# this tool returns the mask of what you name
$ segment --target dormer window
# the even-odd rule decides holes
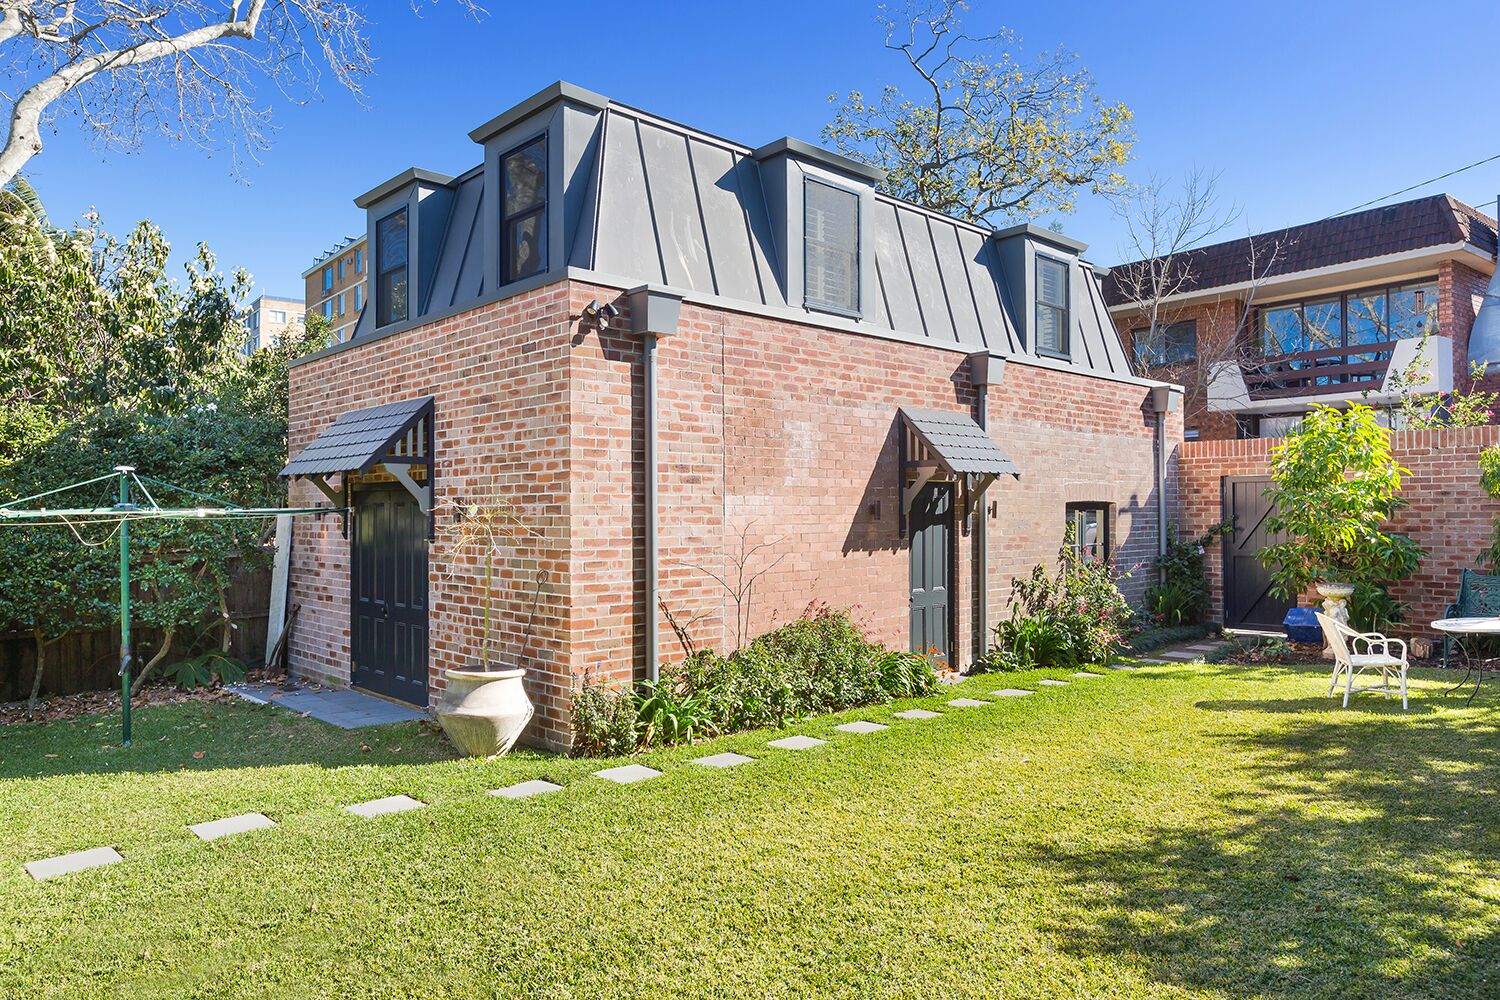
[[[809,178],[804,181],[804,303],[808,308],[855,317],[860,316],[859,245],[859,196],[853,192]]]
[[[408,231],[408,211],[404,207],[378,221],[376,229],[376,326],[405,321],[409,317]]]
[[[500,163],[503,185],[503,209],[501,227],[503,283],[508,283],[543,272],[547,269],[547,207],[546,170],[547,152],[546,137],[542,136],[503,156]]]
[[[1066,359],[1070,357],[1069,330],[1069,294],[1068,267],[1063,262],[1038,254],[1035,260],[1035,289],[1034,342],[1036,351],[1042,355]]]

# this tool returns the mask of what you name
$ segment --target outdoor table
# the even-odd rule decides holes
[[[1431,628],[1453,636],[1455,644],[1462,650],[1466,666],[1465,676],[1457,685],[1445,692],[1445,696],[1461,690],[1474,678],[1474,690],[1468,697],[1466,704],[1471,704],[1482,683],[1485,667],[1482,661],[1476,671],[1473,656],[1467,642],[1488,636],[1500,637],[1500,617],[1467,617],[1443,619],[1431,622]]]

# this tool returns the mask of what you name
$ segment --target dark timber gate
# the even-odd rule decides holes
[[[425,707],[427,702],[428,626],[428,583],[427,518],[412,495],[399,485],[356,487],[351,550],[352,657],[351,680],[354,685],[376,693]]]
[[[1223,538],[1224,623],[1226,627],[1264,628],[1279,629],[1292,603],[1276,596],[1271,591],[1271,575],[1258,558],[1259,551],[1281,539],[1267,532],[1266,521],[1275,508],[1263,493],[1270,482],[1269,476],[1224,477],[1222,481],[1222,508],[1225,519],[1233,518],[1234,528]]]
[[[952,578],[953,489],[950,483],[934,483],[926,486],[917,494],[910,512],[910,626],[911,650],[918,652],[938,651],[931,656],[938,668],[945,668],[949,663]]]

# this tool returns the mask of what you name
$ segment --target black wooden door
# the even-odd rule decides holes
[[[1294,604],[1271,593],[1271,573],[1260,563],[1259,552],[1280,539],[1267,530],[1266,522],[1275,508],[1263,493],[1270,481],[1268,477],[1225,477],[1222,483],[1223,511],[1226,518],[1233,518],[1235,528],[1224,536],[1224,576],[1225,626],[1231,627],[1280,629],[1286,613]]]
[[[949,661],[952,576],[952,489],[950,484],[929,484],[920,491],[913,504],[910,516],[910,638],[912,650],[929,654],[939,668],[947,667]]]
[[[355,492],[351,562],[352,606],[352,684],[367,690],[425,707],[427,703],[428,565],[425,518],[412,495],[401,486],[360,488]]]

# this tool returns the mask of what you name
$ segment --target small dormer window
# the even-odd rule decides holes
[[[502,157],[503,207],[501,226],[503,283],[508,283],[543,272],[547,269],[547,209],[546,168],[547,154],[546,137],[542,136]]]
[[[381,326],[406,320],[409,314],[408,221],[408,210],[404,207],[378,221],[376,229],[376,324]]]
[[[1068,292],[1069,288],[1067,265],[1060,261],[1038,254],[1036,258],[1034,344],[1038,354],[1062,358],[1070,358]]]
[[[856,317],[860,315],[859,252],[859,196],[853,192],[808,178],[804,185],[804,303],[809,308]]]

